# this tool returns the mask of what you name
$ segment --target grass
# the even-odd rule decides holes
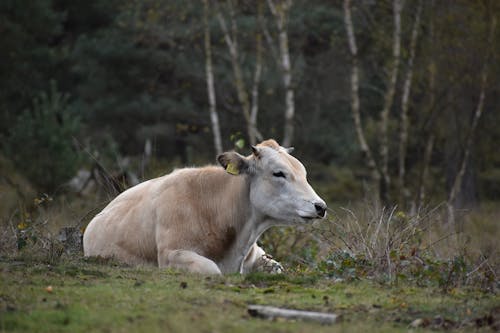
[[[132,268],[107,260],[84,260],[80,253],[66,254],[66,245],[57,236],[61,227],[74,226],[77,230],[85,225],[102,203],[98,200],[69,197],[51,198],[44,196],[35,200],[30,209],[26,203],[0,220],[0,332],[317,332],[407,332],[409,328],[420,332],[450,329],[463,332],[500,330],[500,300],[498,296],[500,269],[498,240],[500,235],[498,204],[494,203],[464,216],[458,228],[461,233],[455,237],[444,223],[439,210],[413,215],[395,210],[383,210],[365,205],[351,209],[336,208],[327,220],[307,228],[276,228],[267,232],[261,240],[265,249],[289,268],[284,275],[251,274],[246,276],[202,277],[174,271],[151,268]],[[286,308],[337,313],[343,319],[330,327],[316,323],[276,319],[272,321],[251,317],[246,310],[249,304],[269,305]]]
[[[423,327],[418,330],[453,328],[460,331],[475,329],[489,330],[498,316],[500,301],[496,294],[469,287],[459,288],[443,294],[440,289],[409,284],[387,285],[365,279],[348,282],[335,280],[316,273],[293,273],[277,276],[261,274],[244,276],[204,277],[174,271],[151,268],[131,268],[108,262],[91,261],[82,259],[64,259],[54,265],[5,257],[0,262],[0,332],[222,332],[359,332],[406,332],[410,324],[417,319],[422,319]],[[328,326],[310,322],[260,319],[249,316],[246,309],[249,304],[271,305],[280,307],[336,313],[343,317],[340,323]],[[53,287],[49,293],[47,286]]]

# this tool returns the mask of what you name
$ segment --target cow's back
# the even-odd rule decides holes
[[[188,168],[177,170],[168,175],[142,183],[120,194],[89,223],[84,235],[84,256],[95,256],[112,257],[130,264],[158,264],[157,246],[159,242],[169,242],[173,248],[190,249],[215,260],[222,259],[223,254],[231,244],[237,231],[233,225],[238,220],[237,216],[245,211],[248,200],[235,193],[241,186],[242,182],[241,178],[228,175],[223,169],[214,167]],[[230,202],[239,202],[235,206]]]

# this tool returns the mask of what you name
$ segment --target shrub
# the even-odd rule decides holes
[[[18,169],[35,185],[41,190],[50,192],[55,190],[60,185],[74,175],[80,162],[80,157],[73,147],[72,139],[78,132],[80,125],[79,118],[74,115],[68,103],[69,96],[57,91],[56,83],[52,81],[50,85],[50,90],[48,94],[44,92],[34,99],[32,109],[24,111],[17,119],[5,144],[5,150]]]
[[[444,291],[449,291],[458,286],[469,284],[473,284],[486,289],[494,287],[497,275],[494,255],[480,253],[480,256],[471,255],[469,244],[461,239],[461,234],[450,230],[449,226],[444,225],[439,206],[430,210],[424,210],[411,214],[393,208],[387,209],[374,206],[357,210],[357,213],[345,208],[337,214],[330,214],[327,223],[319,224],[315,232],[321,239],[327,253],[317,266],[320,271],[334,278],[353,279],[368,277],[383,282],[397,283],[404,280],[412,281],[418,285],[437,285]]]

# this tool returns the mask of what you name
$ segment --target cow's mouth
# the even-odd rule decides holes
[[[302,220],[307,221],[311,221],[324,218],[324,216],[314,215],[300,215],[299,213],[299,216]]]
[[[322,215],[316,213],[308,212],[300,210],[297,210],[297,213],[300,218],[304,221],[310,221],[319,219],[323,219],[326,215],[326,212]]]

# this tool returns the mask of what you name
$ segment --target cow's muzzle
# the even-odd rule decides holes
[[[317,202],[315,203],[314,204],[314,208],[315,206],[316,213],[319,218],[324,218],[326,215],[327,206],[326,205],[324,202]]]

